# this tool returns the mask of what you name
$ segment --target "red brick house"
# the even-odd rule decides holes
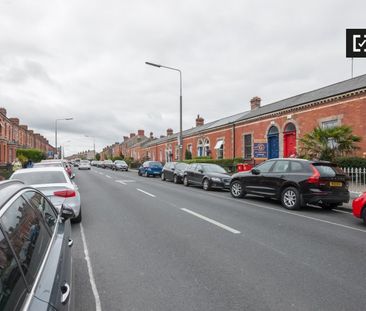
[[[330,127],[343,124],[352,126],[354,133],[364,138],[359,144],[360,150],[355,153],[359,156],[366,155],[366,74],[358,77],[324,87],[263,106],[259,97],[254,97],[250,102],[251,110],[217,120],[205,124],[203,118],[198,115],[196,119],[196,127],[183,131],[183,150],[190,150],[193,157],[202,156],[210,156],[215,159],[235,157],[259,161],[269,158],[294,156],[298,153],[299,141],[303,134],[311,131],[316,127]],[[149,141],[139,145],[138,154],[143,154],[151,159],[164,162],[178,160],[178,148],[177,143],[178,133],[174,134],[172,130],[168,128],[167,136]],[[137,154],[136,148],[126,148],[122,152],[127,155]]]

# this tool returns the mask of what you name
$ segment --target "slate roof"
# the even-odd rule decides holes
[[[366,75],[362,75],[357,77],[343,81],[327,86],[308,92],[304,93],[282,100],[263,106],[258,109],[251,111],[237,121],[240,121],[281,110],[294,107],[314,101],[319,100],[349,92],[364,88],[366,87]]]
[[[183,131],[183,137],[191,136],[204,131],[233,123],[239,122],[266,114],[297,106],[318,100],[324,99],[329,97],[334,96],[364,88],[366,88],[366,74],[354,78],[343,81],[327,86],[308,92],[304,93],[282,100],[263,106],[257,109],[239,113],[234,115],[210,122],[201,126],[199,126]],[[177,139],[180,133],[174,133],[176,134],[153,140],[143,145],[146,147],[166,142]]]

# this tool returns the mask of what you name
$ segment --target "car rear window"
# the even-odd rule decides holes
[[[63,167],[62,163],[57,163],[58,162],[54,163],[35,163],[33,166],[34,168],[39,167]]]
[[[318,164],[314,163],[316,164],[313,164],[319,172],[321,177],[334,177],[337,175],[345,175],[345,173],[338,167],[334,165]]]
[[[151,167],[162,167],[162,164],[159,162],[150,162],[149,165]]]
[[[11,179],[15,179],[23,181],[26,184],[31,185],[42,184],[63,183],[67,183],[67,181],[63,172],[59,171],[45,171],[43,172],[37,172],[17,173],[13,175],[12,175]]]

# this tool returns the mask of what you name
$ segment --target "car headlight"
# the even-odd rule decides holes
[[[221,182],[221,179],[217,177],[212,177],[211,180],[215,182]]]

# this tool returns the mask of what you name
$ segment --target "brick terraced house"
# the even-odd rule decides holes
[[[340,125],[350,125],[353,129],[354,134],[363,138],[359,145],[360,149],[355,154],[359,156],[366,156],[366,75],[357,77],[269,104],[262,106],[260,97],[253,97],[250,102],[250,110],[214,121],[205,124],[203,118],[198,115],[196,119],[196,127],[183,131],[183,150],[190,150],[193,157],[204,156],[210,156],[214,159],[229,158],[235,157],[258,161],[270,158],[295,156],[298,152],[299,140],[304,134],[309,132],[318,126],[325,128]],[[124,155],[140,159],[145,157],[164,162],[178,159],[178,133],[174,134],[172,130],[168,128],[166,136],[156,139],[150,139],[140,144],[138,150],[133,145],[129,148],[128,143],[132,138],[125,138],[124,146],[121,150]]]
[[[0,166],[3,166],[13,162],[16,157],[16,149],[25,149],[29,148],[38,149],[46,153],[50,151],[54,152],[55,151],[54,147],[50,145],[47,139],[40,134],[36,133],[29,129],[27,125],[21,125],[18,118],[8,118],[6,108],[0,108]]]

